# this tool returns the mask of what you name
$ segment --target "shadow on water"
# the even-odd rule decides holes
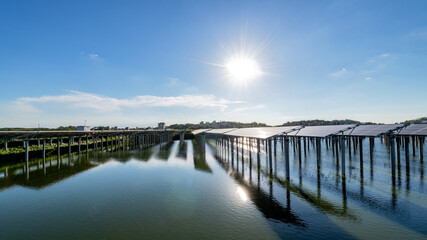
[[[306,227],[306,223],[292,212],[290,202],[288,198],[287,207],[284,207],[269,194],[264,191],[260,188],[260,183],[256,185],[247,182],[242,175],[226,162],[216,155],[215,158],[222,168],[242,187],[246,190],[248,196],[252,201],[258,209],[266,218],[282,222],[287,224],[291,224],[300,227]]]
[[[349,212],[345,205],[342,207],[336,205],[321,198],[321,195],[314,193],[300,185],[293,184],[281,179],[277,177],[273,177],[271,180],[277,183],[284,188],[288,192],[292,193],[297,196],[321,210],[330,214],[341,217],[345,217],[352,220],[357,220],[357,216]],[[216,154],[215,156],[217,160],[227,171],[232,170],[234,175],[239,174],[239,179],[235,180],[239,180],[239,184],[246,184],[244,177],[240,173],[234,171],[234,168],[229,166],[229,161],[226,161]],[[255,169],[250,168],[249,171],[257,173],[259,180],[261,174],[262,175],[270,179],[270,172],[268,169],[259,169],[259,171]],[[248,163],[244,165],[255,166],[249,163]],[[271,182],[268,184],[271,186]]]
[[[2,167],[0,171],[4,174],[0,181],[0,191],[16,185],[23,186],[36,189],[40,189],[48,186],[53,185],[73,176],[93,168],[114,159],[114,161],[123,162],[127,162],[132,159],[134,159],[145,162],[149,160],[153,152],[153,146],[139,151],[138,150],[111,152],[104,152],[90,151],[90,153],[65,155],[61,155],[58,161],[58,156],[47,157],[44,162],[43,159],[35,159],[29,162],[29,174],[27,175],[25,163],[10,164]]]
[[[192,141],[193,145],[193,149],[194,165],[195,169],[201,171],[212,173],[212,171],[206,161],[206,154],[205,150],[201,148],[197,141],[194,140]]]
[[[284,155],[273,156],[274,160],[272,166],[266,162],[260,161],[261,165],[257,167],[256,153],[251,156],[246,147],[244,158],[240,152],[230,153],[231,149],[223,146],[218,146],[210,141],[210,145],[214,150],[216,159],[230,174],[238,183],[247,188],[252,196],[253,192],[247,182],[252,182],[252,171],[259,178],[263,176],[267,179],[262,186],[267,189],[264,184],[270,185],[270,191],[272,187],[271,182],[276,183],[289,194],[289,193],[308,203],[327,215],[337,217],[344,220],[343,224],[349,226],[353,223],[355,228],[360,225],[370,231],[377,231],[374,226],[367,225],[367,218],[373,216],[383,220],[388,227],[393,230],[401,228],[413,234],[418,233],[426,235],[426,229],[420,225],[420,218],[427,210],[427,205],[423,202],[426,198],[424,193],[423,176],[424,163],[415,157],[407,161],[406,170],[407,185],[411,174],[418,174],[419,179],[416,191],[411,191],[410,186],[404,186],[401,190],[400,168],[405,168],[397,164],[397,176],[391,176],[389,166],[389,154],[386,147],[379,149],[375,156],[371,153],[365,155],[369,161],[368,170],[371,170],[371,179],[364,178],[364,171],[363,160],[359,160],[360,156],[355,153],[354,157],[347,156],[349,164],[349,175],[345,178],[341,178],[339,171],[339,161],[329,155],[328,149],[324,149],[322,173],[318,170],[317,174],[309,171],[316,168],[316,161],[308,161],[310,157],[304,156],[304,166],[301,161],[301,152],[299,155],[294,151],[292,156],[295,161],[291,162],[291,181],[284,180],[284,173],[280,177],[276,175],[278,159],[279,165],[284,163]],[[258,203],[250,197],[267,218],[269,217]],[[259,159],[268,159],[266,153],[262,152]],[[241,171],[236,178],[235,168],[236,160],[237,158],[237,172]],[[246,166],[239,170],[239,161]],[[374,180],[372,170],[375,166],[376,175]],[[411,169],[409,164],[416,165],[416,168]],[[246,175],[242,172],[249,172],[249,181]],[[311,220],[302,218],[308,224]],[[285,171],[284,167],[280,167],[279,171]],[[411,181],[418,180],[415,176]],[[391,182],[387,177],[392,177]],[[279,198],[279,204],[283,203]],[[342,204],[338,199],[341,198]],[[274,169],[274,173],[270,168]]]
[[[171,148],[173,144],[173,142],[167,142],[169,143],[164,143],[160,144],[159,151],[158,150],[157,155],[158,159],[167,161],[169,157],[171,152]]]
[[[8,166],[4,168],[5,173],[7,170],[7,177],[1,178],[0,181],[0,189],[5,189],[17,185],[23,186],[36,189],[41,189],[60,182],[66,179],[95,167],[109,160],[109,157],[103,157],[99,156],[95,157],[87,158],[86,154],[81,155],[73,155],[69,158],[61,158],[58,162],[58,159],[54,157],[48,158],[44,163],[41,159],[30,162],[29,167],[30,173],[28,178],[24,167],[20,165]]]
[[[179,143],[179,149],[177,153],[176,157],[182,160],[186,160],[187,158],[187,147],[188,147],[186,142],[184,141],[180,142]]]

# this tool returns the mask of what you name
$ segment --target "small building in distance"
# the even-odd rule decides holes
[[[90,126],[77,126],[77,131],[90,131]]]
[[[164,122],[160,122],[159,124],[158,122],[158,126],[157,129],[165,130],[165,123]]]

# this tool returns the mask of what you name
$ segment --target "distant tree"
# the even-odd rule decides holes
[[[416,124],[427,123],[427,117],[422,117],[420,118],[415,119],[411,120],[407,120],[400,123],[402,124]]]
[[[110,127],[108,126],[97,126],[90,129],[93,130],[99,130],[97,131],[106,130],[110,130]]]
[[[61,126],[59,127],[55,130],[62,131],[76,131],[77,129],[77,127],[75,126]]]

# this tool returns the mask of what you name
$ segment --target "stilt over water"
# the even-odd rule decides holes
[[[231,160],[233,165],[234,159],[234,139],[236,139],[237,154],[239,154],[239,139],[241,139],[241,153],[243,162],[245,137],[250,144],[256,139],[257,159],[257,166],[260,167],[261,141],[265,142],[264,143],[267,159],[267,165],[269,170],[270,176],[273,176],[273,156],[277,157],[277,139],[282,140],[282,149],[285,162],[285,179],[290,180],[289,157],[289,143],[292,142],[294,151],[298,156],[299,162],[301,162],[302,156],[302,145],[301,141],[303,140],[304,156],[307,156],[311,142],[315,145],[317,164],[316,162],[318,177],[321,170],[322,141],[324,141],[326,150],[332,149],[333,155],[336,155],[338,168],[338,160],[341,159],[341,177],[345,182],[346,172],[346,145],[348,148],[350,167],[349,172],[351,175],[351,167],[352,155],[357,153],[359,147],[360,176],[363,180],[363,139],[369,136],[369,153],[371,164],[371,177],[373,173],[372,165],[374,148],[374,137],[384,138],[386,143],[389,147],[390,155],[390,168],[392,175],[392,183],[394,184],[396,173],[396,166],[398,163],[400,168],[400,145],[401,139],[404,139],[405,152],[407,164],[408,160],[409,139],[407,129],[415,125],[406,126],[402,124],[388,124],[386,125],[361,125],[363,126],[349,125],[315,126],[306,127],[300,126],[285,127],[228,129],[203,130],[203,138],[213,138],[218,142],[231,141]],[[427,133],[427,124],[416,127],[424,129],[423,132],[418,131],[416,134],[424,136],[411,137],[413,152],[415,152],[415,144],[418,143],[420,160],[422,161],[423,157],[423,152],[424,137]],[[342,154],[338,154],[340,148]],[[196,136],[201,133],[195,132]],[[249,150],[251,150],[249,143]]]

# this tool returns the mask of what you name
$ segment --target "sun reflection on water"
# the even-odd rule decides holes
[[[238,187],[237,190],[237,192],[239,196],[242,200],[242,201],[246,202],[248,199],[248,197],[245,191],[240,187]]]

